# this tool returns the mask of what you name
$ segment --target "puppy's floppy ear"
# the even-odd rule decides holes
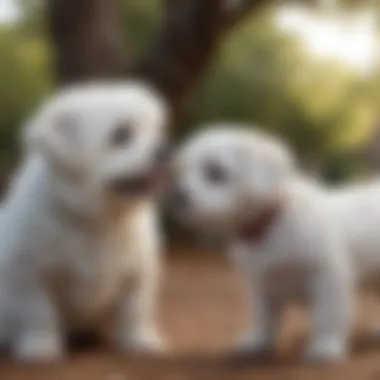
[[[31,119],[26,128],[23,135],[23,141],[29,150],[34,151],[38,151],[49,158],[53,164],[60,168],[73,173],[78,172],[83,164],[81,158],[81,146],[83,142],[79,118],[66,112],[46,112],[38,115]]]
[[[248,169],[247,176],[249,184],[249,191],[255,195],[255,198],[265,200],[269,199],[281,191],[281,188],[292,173],[294,169],[294,163],[292,155],[285,147],[278,143],[263,141],[263,142],[254,147],[249,148],[248,156]]]

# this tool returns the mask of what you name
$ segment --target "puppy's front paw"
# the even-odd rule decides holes
[[[64,351],[62,341],[56,334],[44,333],[30,333],[21,337],[13,346],[13,352],[16,360],[24,362],[34,362],[41,363],[54,362],[62,360],[64,356]]]
[[[306,360],[312,363],[317,364],[333,364],[341,361],[345,359],[347,353],[347,349],[345,344],[341,341],[335,337],[333,338],[322,338],[312,342],[310,344],[306,350],[305,354]]]
[[[156,354],[163,353],[167,352],[169,348],[167,343],[163,337],[154,329],[148,329],[136,332],[129,336],[124,339],[121,343],[121,347],[123,351],[139,353],[146,354]]]

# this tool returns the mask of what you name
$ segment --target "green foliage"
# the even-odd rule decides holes
[[[21,36],[15,30],[2,28],[0,32],[0,127],[0,148],[1,159],[0,176],[7,170],[10,161],[14,156],[18,134],[17,130],[31,111],[49,91],[51,87],[49,71],[49,64],[46,44],[40,39],[35,39],[29,38],[25,35]]]

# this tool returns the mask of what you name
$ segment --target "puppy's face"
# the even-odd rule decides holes
[[[260,212],[276,198],[290,175],[292,166],[291,157],[282,145],[263,135],[236,127],[235,129],[219,128],[212,129],[202,132],[191,139],[179,150],[173,165],[172,189],[169,195],[169,204],[172,212],[184,222],[202,228],[225,229],[232,228],[239,222]]]
[[[27,131],[27,141],[32,149],[40,151],[47,159],[63,175],[78,180],[111,196],[122,197],[143,197],[152,194],[156,189],[164,162],[166,138],[166,112],[164,103],[147,88],[137,83],[127,83],[116,85],[94,85],[68,91],[60,95],[44,108],[34,120]]]

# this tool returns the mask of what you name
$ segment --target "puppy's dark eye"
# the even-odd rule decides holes
[[[125,146],[126,145],[130,143],[133,137],[133,131],[131,125],[127,124],[122,124],[118,126],[111,137],[111,142],[112,146],[117,147]]]
[[[225,169],[221,166],[215,163],[210,163],[205,166],[204,170],[204,174],[207,181],[211,183],[216,185],[220,185],[226,183],[228,179],[228,175]]]

